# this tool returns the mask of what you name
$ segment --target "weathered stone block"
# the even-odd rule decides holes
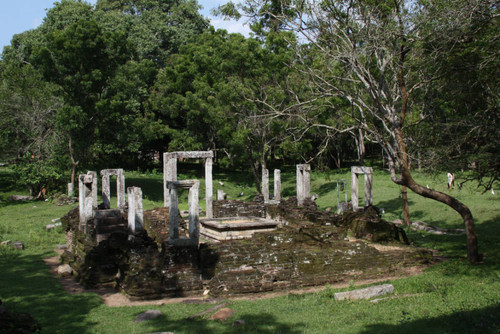
[[[378,297],[383,295],[393,293],[394,289],[394,286],[390,284],[385,284],[383,285],[379,285],[362,289],[355,290],[344,292],[335,293],[334,296],[335,300],[348,300],[369,299],[374,297]]]

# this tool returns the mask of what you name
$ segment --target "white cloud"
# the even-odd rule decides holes
[[[210,23],[217,29],[224,29],[228,31],[230,33],[239,33],[245,36],[245,37],[249,37],[251,32],[250,28],[247,23],[245,25],[243,20],[235,21],[237,20],[224,20],[222,19],[210,18]]]

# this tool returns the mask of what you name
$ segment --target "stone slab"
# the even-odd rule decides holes
[[[342,300],[350,300],[369,299],[374,297],[378,297],[383,295],[393,293],[394,289],[393,284],[384,284],[361,289],[336,293],[334,295],[335,300],[341,301]]]
[[[180,151],[176,152],[168,152],[164,154],[166,155],[173,158],[185,158],[183,159],[192,158],[213,158],[213,151]]]
[[[372,167],[360,166],[352,166],[351,169],[351,173],[362,174],[373,174],[373,169]]]
[[[142,313],[137,316],[135,321],[137,322],[141,322],[154,319],[164,314],[161,311],[157,310],[148,310]]]

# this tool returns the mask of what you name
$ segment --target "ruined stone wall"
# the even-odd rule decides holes
[[[266,207],[263,200],[261,201],[246,202],[238,200],[220,200],[213,203],[214,215],[215,218],[232,217],[241,217],[250,216],[262,218],[266,218]]]
[[[255,234],[252,239],[223,241],[219,243],[201,243],[199,247],[181,247],[168,245],[169,213],[165,207],[144,212],[144,231],[131,237],[122,231],[110,234],[109,238],[98,243],[90,220],[86,235],[78,229],[78,208],[62,218],[63,225],[72,237],[70,250],[62,258],[77,271],[80,282],[86,286],[113,285],[134,299],[152,299],[171,296],[199,295],[207,288],[211,295],[232,295],[291,289],[357,279],[375,278],[382,274],[397,273],[402,267],[415,264],[422,260],[422,252],[409,247],[404,251],[399,250],[390,254],[380,252],[363,241],[348,242],[347,238],[348,224],[341,216],[316,210],[314,202],[307,203],[301,208],[297,208],[296,201],[290,199],[272,207],[269,213],[285,221],[276,231]],[[347,215],[349,221],[377,220],[385,226],[384,222],[373,211],[367,216],[360,212]]]

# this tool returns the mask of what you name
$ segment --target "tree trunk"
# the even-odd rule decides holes
[[[464,222],[466,231],[467,243],[467,257],[470,262],[474,264],[481,262],[481,257],[478,251],[477,236],[476,236],[474,220],[470,209],[464,204],[453,197],[447,194],[427,188],[415,182],[411,175],[408,165],[406,149],[402,134],[402,129],[398,129],[396,132],[396,139],[401,157],[402,164],[401,169],[401,179],[398,180],[392,179],[397,183],[403,186],[406,186],[418,195],[438,201],[447,205],[460,214]]]
[[[403,204],[403,221],[405,226],[409,226],[411,223],[410,219],[409,206],[407,192],[407,188],[406,186],[402,186],[401,192]]]
[[[467,254],[468,260],[472,263],[478,263],[481,259],[478,252],[477,237],[475,231],[475,226],[472,214],[469,208],[461,202],[454,198],[444,193],[430,189],[428,189],[416,183],[408,173],[403,179],[407,179],[408,187],[413,191],[421,196],[433,199],[443,203],[449,206],[459,213],[463,219],[466,228],[467,244]]]
[[[72,164],[71,182],[74,186],[74,184],[76,173],[76,169],[79,163],[79,161],[75,161],[73,154],[71,136],[69,136],[68,147],[69,145],[69,154]]]
[[[417,159],[418,165],[418,171],[421,172],[422,170],[421,157],[421,153],[419,149],[417,157],[418,161]]]
[[[251,162],[251,167],[252,173],[254,177],[256,187],[258,195],[259,194],[261,194],[261,179],[262,175],[259,172],[259,166],[260,166],[259,162]]]
[[[364,166],[365,149],[364,140],[364,135],[361,129],[358,129],[358,135],[352,133],[352,135],[355,141],[357,151],[358,161],[358,162],[360,166]]]

